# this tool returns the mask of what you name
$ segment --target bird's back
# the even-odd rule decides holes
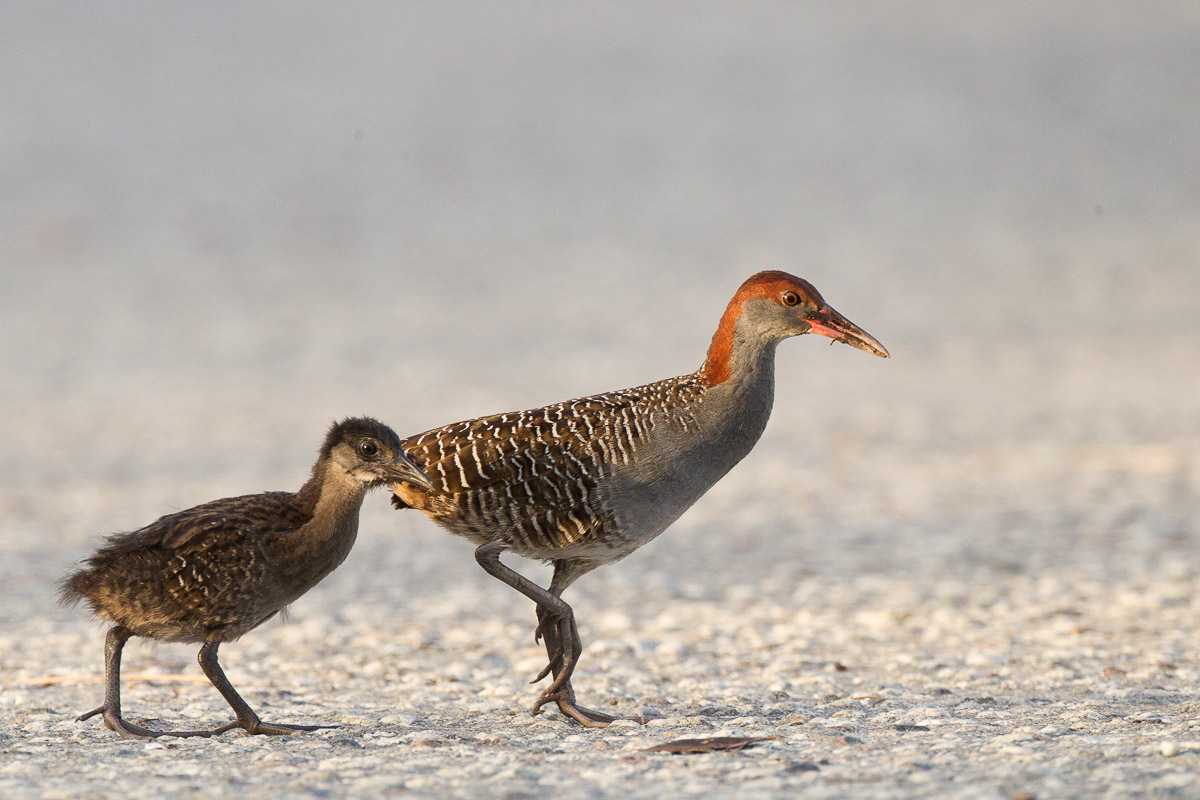
[[[537,558],[593,558],[603,562],[625,554],[643,543],[638,531],[625,530],[611,487],[621,475],[652,475],[670,461],[664,450],[695,429],[697,409],[707,390],[695,374],[638,387],[575,399],[533,410],[505,413],[458,422],[411,437],[402,442],[406,453],[427,472],[435,488],[430,491],[406,485],[399,494],[397,505],[417,507],[445,528],[478,543],[501,540],[518,553]]]
[[[213,637],[232,640],[269,618],[277,609],[270,608],[276,589],[273,585],[269,549],[278,536],[303,526],[312,516],[292,492],[272,492],[218,500],[165,516],[137,531],[113,535],[79,570],[62,581],[61,593],[65,602],[87,601],[99,617],[119,623],[138,634],[167,640],[200,641]]]

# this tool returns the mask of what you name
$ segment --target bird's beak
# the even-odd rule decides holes
[[[404,482],[416,485],[430,490],[434,488],[431,481],[424,471],[419,468],[405,455],[401,453],[392,464],[387,467],[387,484]]]
[[[869,334],[846,318],[830,306],[824,305],[809,318],[810,332],[821,335],[887,359],[889,354],[882,344]]]

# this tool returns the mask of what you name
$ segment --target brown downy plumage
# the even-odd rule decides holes
[[[153,738],[159,736],[212,736],[239,726],[252,734],[294,734],[316,727],[263,723],[229,683],[217,661],[217,648],[265,622],[335,569],[347,556],[356,538],[360,505],[368,489],[397,479],[431,487],[427,477],[404,456],[398,436],[388,427],[370,418],[353,418],[331,426],[309,480],[297,493],[273,492],[218,500],[163,517],[138,531],[113,535],[80,569],[62,580],[61,595],[66,604],[86,600],[98,617],[115,623],[106,637],[106,692],[104,705],[79,717],[81,721],[102,713],[106,726],[127,738]],[[162,640],[203,643],[198,658],[201,668],[235,711],[237,721],[212,730],[159,732],[128,723],[121,716],[119,683],[122,646],[132,635]]]
[[[554,701],[564,714],[587,726],[608,724],[615,717],[577,706],[569,680],[582,650],[571,608],[561,598],[562,591],[583,574],[627,555],[659,534],[750,451],[765,427],[772,407],[775,346],[785,338],[808,333],[823,335],[882,357],[889,355],[882,345],[829,306],[810,283],[782,272],[761,272],[746,280],[727,306],[702,367],[694,373],[634,388],[581,398],[541,408],[459,422],[405,439],[403,449],[431,478],[433,489],[401,482],[392,485],[394,506],[418,508],[443,527],[480,545],[475,556],[483,568],[537,603],[537,637],[545,636],[549,662],[538,679],[553,673],[554,679],[532,710]],[[550,589],[543,589],[499,562],[504,550],[554,564]]]

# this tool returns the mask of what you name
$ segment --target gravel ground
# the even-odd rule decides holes
[[[1014,4],[993,12],[937,3],[834,7],[611,5],[557,19],[537,6],[301,6],[284,24],[254,9],[155,3],[54,16],[38,3],[0,10],[0,371],[0,797],[196,797],[275,791],[314,797],[1200,797],[1200,531],[1200,324],[1200,140],[1198,17],[1180,5]],[[277,620],[221,650],[229,677],[266,720],[337,726],[299,737],[127,742],[79,715],[101,698],[103,626],[55,603],[54,583],[104,535],[222,495],[300,486],[330,419],[369,412],[407,434],[456,419],[641,383],[695,369],[729,293],[761,267],[808,276],[835,306],[890,347],[890,362],[807,338],[780,347],[776,412],[757,450],[658,541],[570,589],[586,647],[575,685],[583,704],[653,718],[586,731],[553,712],[530,716],[541,660],[530,603],[477,568],[468,545],[370,495],[356,549],[342,567]],[[165,726],[223,723],[230,714],[183,646],[133,642],[126,648],[124,702],[130,720]],[[670,756],[645,749],[676,738],[775,736],[743,751]]]

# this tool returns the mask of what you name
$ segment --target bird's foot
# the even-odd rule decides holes
[[[150,740],[162,737],[185,738],[209,738],[240,728],[253,735],[294,735],[337,726],[279,724],[264,722],[256,717],[235,721],[213,729],[201,730],[162,731],[145,728],[124,720],[117,709],[101,706],[78,717],[76,721],[85,721],[96,715],[102,715],[105,726],[127,739]]]
[[[252,735],[298,735],[302,733],[325,729],[336,728],[336,725],[302,725],[264,722],[256,716],[250,718],[240,719],[223,727],[222,731],[240,728]]]
[[[573,691],[568,683],[563,687],[552,691],[548,690],[541,695],[531,710],[532,715],[538,715],[544,705],[554,702],[563,715],[588,728],[600,728],[605,727],[617,720],[629,720],[644,724],[649,720],[641,716],[616,716],[597,711],[581,706],[576,703]]]
[[[623,717],[610,715],[580,706],[574,703],[558,700],[557,705],[562,714],[574,720],[584,727],[593,728],[600,728],[605,727]]]
[[[122,738],[138,740],[150,740],[165,736],[180,738],[210,737],[225,732],[230,726],[209,730],[173,731],[161,731],[149,729],[131,723],[123,719],[118,710],[102,706],[78,717],[76,721],[85,721],[98,714],[102,714],[104,723],[107,728],[118,733]]]
[[[264,722],[251,710],[248,715],[240,715],[232,722],[220,728],[218,732],[222,733],[235,728],[240,728],[253,736],[298,736],[302,733],[309,733],[313,730],[321,730],[325,728],[337,728],[336,724],[289,724],[281,722]]]

